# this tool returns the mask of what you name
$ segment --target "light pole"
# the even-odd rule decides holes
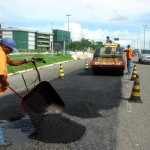
[[[145,29],[149,27],[147,25],[143,25],[144,29],[144,50],[145,48]]]
[[[72,15],[68,14],[67,13],[68,21],[68,32],[69,36],[68,37],[68,52],[69,50],[69,46],[70,40],[69,27],[69,17]]]
[[[137,50],[139,46],[139,38],[140,34],[138,34],[137,37]]]
[[[2,28],[2,24],[6,22],[4,21],[6,20],[0,19],[0,30]]]
[[[150,48],[150,30],[149,32],[149,50]],[[149,29],[150,29],[150,28],[149,27]]]
[[[149,28],[149,50],[150,48],[150,26]]]

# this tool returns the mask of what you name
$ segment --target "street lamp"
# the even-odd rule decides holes
[[[144,50],[145,48],[145,29],[149,27],[147,25],[143,25],[144,29]]]
[[[149,32],[149,50],[150,48],[150,30]],[[150,29],[150,28],[149,27],[149,29]]]
[[[150,48],[150,26],[149,28],[149,50]]]
[[[4,21],[6,20],[0,19],[0,30],[2,28],[2,24],[6,22]]]
[[[68,37],[68,52],[69,50],[69,46],[70,40],[69,27],[69,17],[72,15],[68,14],[67,13],[68,21],[68,32],[69,36]]]
[[[138,34],[137,37],[136,41],[137,39],[137,50],[139,46],[139,38],[140,34]]]

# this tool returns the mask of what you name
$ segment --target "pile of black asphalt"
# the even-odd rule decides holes
[[[66,143],[73,142],[80,139],[84,134],[86,129],[85,127],[80,124],[79,124],[61,116],[60,114],[50,114],[46,115],[34,114],[34,118],[32,115],[32,123],[34,124],[35,130],[29,137],[36,140],[48,143]]]
[[[35,113],[28,116],[28,117],[32,124],[33,132],[28,134],[29,139],[36,140],[31,144],[25,145],[22,146],[32,148],[37,145],[37,143],[33,143],[38,140],[38,147],[43,146],[41,142],[48,143],[65,143],[67,148],[67,143],[75,142],[76,141],[81,141],[80,146],[85,146],[87,150],[90,146],[93,148],[99,148],[99,146],[104,147],[102,148],[114,147],[116,140],[115,132],[115,128],[111,128],[113,123],[116,128],[117,120],[116,113],[118,109],[112,109],[119,107],[120,101],[117,97],[121,95],[121,80],[116,77],[96,77],[91,74],[81,73],[81,69],[77,71],[72,73],[61,80],[57,79],[50,81],[50,83],[54,88],[60,96],[65,104],[65,108],[64,113],[70,117],[63,117],[66,115],[58,114],[39,114]],[[13,94],[11,95],[7,95],[1,98],[0,120],[6,120],[11,123],[12,122],[16,123],[19,119],[22,124],[18,127],[22,128],[23,124],[24,113],[23,115],[20,106],[20,101],[18,97]],[[92,137],[93,141],[93,145],[90,144],[92,132],[95,137]],[[57,149],[58,145],[54,145],[54,149]],[[47,148],[52,145],[48,144]],[[24,124],[27,126],[29,124]],[[104,112],[103,114],[100,112]],[[86,143],[85,145],[82,143]]]
[[[28,134],[28,138],[47,143],[68,143],[76,141],[80,139],[84,134],[86,130],[86,129],[84,126],[69,119],[62,117],[61,114],[46,114],[48,115],[36,113],[31,113],[33,114],[29,114],[28,118],[29,118],[32,124],[32,127],[29,123],[30,129],[31,127],[33,128],[32,132]],[[27,115],[21,111],[20,103],[14,105],[11,101],[11,103],[10,105],[6,105],[5,107],[0,109],[0,120],[5,121],[7,121],[7,123],[15,122],[22,119]],[[5,105],[9,100],[9,96],[7,97],[5,97]],[[22,121],[22,125],[18,125],[23,128],[27,128],[27,127],[23,127],[24,125],[24,121]],[[16,129],[17,127],[17,126],[16,122],[13,126],[13,129],[16,123]],[[27,124],[25,124],[25,126],[29,125]],[[21,122],[18,123],[21,124]],[[7,127],[8,126],[4,127],[7,128]]]

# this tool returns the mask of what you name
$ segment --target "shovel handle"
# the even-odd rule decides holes
[[[32,62],[34,66],[38,76],[39,82],[41,82],[41,79],[40,74],[36,65],[35,61],[36,59],[35,60],[34,58]]]
[[[19,98],[23,99],[23,96],[22,96],[12,88],[9,86],[9,90],[10,88]]]

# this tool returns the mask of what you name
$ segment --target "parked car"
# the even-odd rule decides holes
[[[140,63],[150,63],[150,50],[148,49],[141,49],[141,50],[138,55],[138,59]]]

